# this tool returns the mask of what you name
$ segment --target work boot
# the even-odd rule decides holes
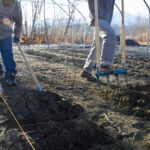
[[[95,82],[96,80],[96,78],[92,76],[93,75],[89,73],[85,70],[82,70],[80,75],[82,78],[86,78],[88,81]]]
[[[105,66],[101,66],[100,68],[100,71],[104,73],[109,73],[113,72],[113,68],[109,65]]]
[[[17,84],[16,80],[15,79],[15,74],[13,73],[9,73],[5,75],[6,84],[10,86],[16,86]]]

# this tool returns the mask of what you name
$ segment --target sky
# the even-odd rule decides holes
[[[148,14],[148,10],[144,2],[142,1],[144,0],[124,0],[125,4],[125,11],[131,14],[132,15],[136,16],[139,15],[143,15],[144,16]],[[116,2],[119,6],[121,0],[116,0]],[[150,5],[150,0],[148,0],[147,1]]]
[[[130,13],[131,16],[142,16],[148,18],[148,10],[144,2],[142,1],[144,0],[124,0],[125,6],[125,11],[128,17]],[[83,11],[82,12],[87,19],[87,23],[89,20],[89,12],[87,3],[82,4],[84,3],[80,4],[79,6],[79,9]],[[121,0],[116,0],[116,4],[120,7],[118,8],[121,8]],[[125,18],[127,23],[128,21],[129,23],[129,19],[131,21],[132,18]],[[115,10],[114,10],[115,12],[119,12],[117,8],[115,6]],[[150,7],[150,0],[147,0],[147,1]],[[115,18],[112,19],[115,20]],[[120,13],[116,13],[118,14]]]
[[[144,16],[148,14],[148,10],[144,2],[142,1],[144,0],[124,0],[125,4],[125,11],[129,13],[134,16],[135,16],[139,15]],[[84,6],[83,4],[79,5],[80,9],[84,9],[81,11],[83,12],[87,15],[88,13],[88,9],[86,8],[87,4],[85,2]],[[116,0],[116,3],[119,7],[121,3],[121,0]],[[150,0],[147,0],[147,3],[148,1],[150,6]],[[115,11],[119,11],[116,9],[115,7]]]
[[[148,10],[143,1],[144,0],[124,0],[125,4],[125,12],[126,12],[134,16],[145,16],[143,17],[147,16],[148,18]],[[89,12],[87,2],[79,2],[78,7],[77,7],[81,12],[83,14],[87,21],[89,21]],[[46,9],[46,17],[50,19],[54,18],[54,5],[50,4],[47,4]],[[58,8],[56,5],[55,10],[56,15],[58,18],[61,17],[63,14],[65,17],[65,13],[59,9]],[[26,2],[25,1],[24,6],[25,10],[25,13],[30,13],[27,16],[31,17],[31,11],[27,11],[29,10],[29,4],[28,6]],[[62,3],[60,4],[65,3],[66,5],[67,0],[56,0],[57,3]],[[75,14],[75,18],[80,18],[84,19],[83,18],[77,11]],[[119,7],[121,3],[121,0],[116,0],[116,3]],[[66,10],[68,10],[67,6],[61,6]],[[150,6],[150,0],[147,0],[147,3],[148,1]],[[118,11],[115,6],[115,12]],[[49,0],[46,1],[50,2]]]

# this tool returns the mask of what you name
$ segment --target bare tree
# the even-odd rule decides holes
[[[24,22],[23,35],[29,38],[33,41],[39,37],[44,39],[41,41],[54,42],[71,42],[71,38],[73,43],[74,42],[80,43],[81,41],[85,41],[86,35],[85,36],[86,26],[86,19],[82,13],[78,8],[79,0],[64,0],[66,1],[62,3],[64,4],[60,4],[60,1],[56,0],[22,0],[22,2],[27,2],[28,4],[24,3],[22,4],[25,4],[24,13],[23,12]],[[84,21],[84,25],[83,26],[83,21],[80,21],[75,18],[76,13],[81,16]],[[53,14],[53,19],[47,15],[50,13],[49,8]],[[26,13],[27,9],[27,5],[31,11]]]
[[[36,0],[31,2],[32,4],[32,25],[31,30],[30,37],[34,37],[36,32],[36,27],[35,26],[39,16],[40,15],[43,3],[40,2],[40,0]]]

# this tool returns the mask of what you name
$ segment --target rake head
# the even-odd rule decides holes
[[[37,86],[36,89],[38,92],[42,92],[43,91],[43,87],[40,85],[41,86]]]
[[[122,75],[125,77],[125,82],[127,86],[128,81],[128,77],[127,74],[128,76],[127,69],[123,67],[124,68],[120,68],[114,69],[110,71],[106,72],[102,72],[98,69],[97,68],[96,73],[97,83],[99,87],[100,85],[100,77],[105,77],[107,80],[108,85],[110,85],[110,75],[111,75],[115,76],[117,84],[118,86],[119,84],[119,76]]]

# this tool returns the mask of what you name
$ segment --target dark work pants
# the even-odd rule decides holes
[[[0,40],[0,50],[2,57],[3,61],[6,71],[6,75],[9,74],[14,73],[12,74],[16,74],[17,73],[16,68],[16,64],[14,60],[13,54],[12,50],[13,52],[12,45],[12,39],[13,38],[10,37]]]

